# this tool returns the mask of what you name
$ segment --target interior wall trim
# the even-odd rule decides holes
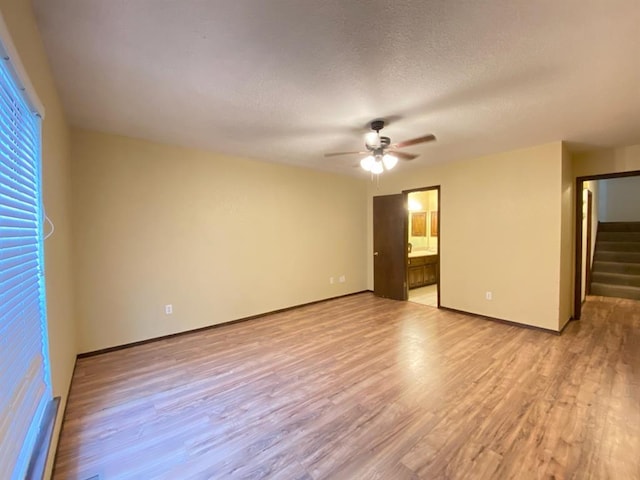
[[[77,362],[78,357],[76,357],[73,368],[72,373],[64,403],[60,405],[61,411],[61,419],[60,430],[58,434],[56,449],[53,457],[52,466],[52,477],[55,473],[55,466],[57,462],[58,449],[59,441],[62,436],[65,424],[68,403],[71,393],[71,391],[76,372]]]

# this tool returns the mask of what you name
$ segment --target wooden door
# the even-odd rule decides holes
[[[407,242],[408,214],[405,208],[404,194],[395,195],[379,196],[373,197],[373,203],[374,293],[377,296],[399,300],[407,300]]]

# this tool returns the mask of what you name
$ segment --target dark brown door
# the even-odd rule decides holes
[[[406,286],[407,274],[407,224],[408,214],[405,208],[403,194],[379,196],[373,198],[373,204],[374,294],[381,297],[399,300],[407,300],[407,290]]]

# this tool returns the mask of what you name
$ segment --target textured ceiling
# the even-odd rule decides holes
[[[640,143],[640,0],[440,0],[32,0],[66,113],[75,126],[242,156],[362,175],[366,174],[352,167],[357,157],[322,158],[324,152],[361,149],[366,122],[378,117],[393,119],[384,132],[396,141],[434,132],[438,142],[404,149],[422,155],[402,168],[474,156],[560,140],[591,146],[615,146]]]

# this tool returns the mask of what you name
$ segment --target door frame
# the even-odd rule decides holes
[[[441,268],[440,268],[442,256],[441,251],[442,232],[441,225],[442,212],[441,199],[441,185],[433,185],[433,186],[404,190],[402,192],[404,199],[404,203],[408,206],[408,197],[409,193],[436,190],[437,194],[438,210],[437,226],[438,236],[438,260],[436,265],[437,275],[437,308],[441,308]],[[405,228],[405,250],[408,260],[408,251],[409,235],[408,228]],[[406,270],[405,289],[406,298],[408,299],[408,269]],[[407,219],[409,214],[408,208],[407,206]]]
[[[586,189],[587,193],[587,221],[586,230],[587,228],[585,246],[586,250],[585,259],[585,276],[584,274],[585,282],[585,297],[590,294],[591,275],[592,239],[592,223],[591,219],[593,214],[593,194],[590,190]]]
[[[583,252],[582,245],[582,239],[583,231],[582,227],[583,221],[583,194],[584,182],[588,181],[640,176],[640,170],[633,171],[592,175],[576,177],[575,192],[575,208],[574,212],[575,228],[575,234],[574,243],[575,247],[574,268],[574,311],[573,320],[579,320],[581,316],[582,304],[581,292],[582,290],[582,256]]]

